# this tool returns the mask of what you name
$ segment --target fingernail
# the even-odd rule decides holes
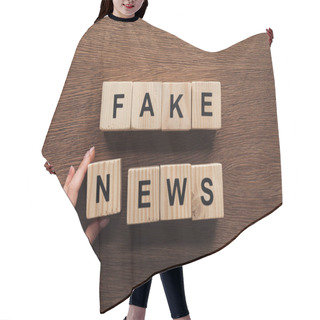
[[[72,166],[70,166],[69,170],[69,174],[70,174],[72,170]]]
[[[91,149],[87,151],[84,157],[85,158],[86,158],[93,152],[94,148],[94,146],[90,148]]]

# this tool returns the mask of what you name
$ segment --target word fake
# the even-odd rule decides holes
[[[195,81],[191,82],[103,82],[100,121],[100,130],[104,131],[121,130],[154,130],[171,131],[197,129],[206,129],[215,130],[221,128],[221,83],[216,81],[204,82]]]

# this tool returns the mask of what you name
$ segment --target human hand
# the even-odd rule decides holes
[[[47,171],[51,174],[56,174],[56,172],[54,170],[53,166],[48,163],[50,162],[46,161],[47,162],[43,165],[45,166]]]
[[[265,30],[267,31],[267,32],[269,36],[269,45],[271,46],[274,36],[273,35],[273,30],[270,28]]]
[[[95,154],[95,149],[93,146],[85,155],[76,172],[73,166],[71,166],[63,188],[75,208],[77,202],[78,194],[80,188],[87,171],[88,165],[94,160]],[[102,228],[103,228],[109,223],[110,217],[104,217],[98,218],[93,220],[86,229],[85,233],[88,238],[91,245],[98,235]]]

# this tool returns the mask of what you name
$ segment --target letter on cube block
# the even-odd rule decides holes
[[[191,164],[179,164],[177,165],[161,165],[160,168],[160,220],[164,220],[183,219],[191,218],[191,190],[192,186],[191,181]]]
[[[132,104],[131,123],[131,130],[161,130],[161,102],[162,82],[133,82]]]
[[[164,82],[162,85],[162,130],[191,130],[191,82],[175,82],[177,83]]]
[[[159,221],[159,166],[152,166],[154,167],[134,168],[128,170],[127,206],[127,224],[135,224]]]
[[[220,218],[224,217],[223,187],[222,170],[222,165],[219,163],[211,163],[213,164],[195,165],[192,166],[192,220],[210,219],[215,218]]]
[[[110,215],[121,212],[121,159],[115,159],[113,160],[96,162],[88,165],[87,182],[87,195],[86,216],[88,219]]]
[[[100,122],[100,130],[106,131],[117,130],[130,130],[131,114],[132,90],[132,82],[103,82],[102,95],[101,105]]]
[[[221,86],[220,82],[192,82],[192,129],[221,129]]]

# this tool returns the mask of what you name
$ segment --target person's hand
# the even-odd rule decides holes
[[[87,171],[88,165],[94,160],[95,154],[95,149],[93,146],[85,155],[82,161],[79,166],[77,171],[71,166],[63,188],[75,208],[77,202],[78,194],[80,188]],[[95,239],[98,235],[102,228],[103,228],[109,223],[110,217],[103,217],[99,218],[93,220],[86,229],[85,233],[88,238],[91,245]]]
[[[269,36],[269,45],[271,46],[274,36],[273,35],[273,31],[270,27],[269,29],[266,29],[266,31]]]
[[[63,188],[75,208],[75,206],[77,201],[79,189],[80,189],[82,183],[87,171],[88,165],[94,160],[95,154],[95,150],[93,146],[84,156],[82,161],[79,166],[77,171],[75,173],[75,170],[73,166],[71,166]]]
[[[44,165],[47,171],[51,174],[56,174],[56,172],[54,170],[53,166],[51,165],[50,164],[47,160],[46,163]]]

